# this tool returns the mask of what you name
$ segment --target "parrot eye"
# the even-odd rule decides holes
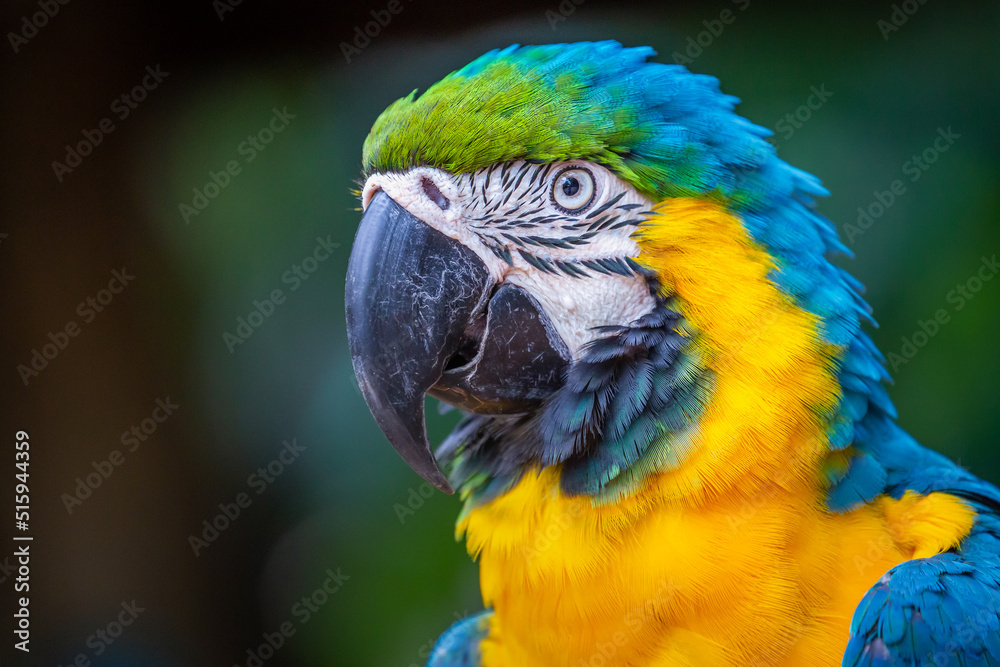
[[[552,195],[552,199],[557,207],[567,213],[579,213],[588,207],[594,198],[596,188],[594,178],[588,170],[577,167],[569,167],[558,174],[554,180]]]

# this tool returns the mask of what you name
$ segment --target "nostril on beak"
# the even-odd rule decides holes
[[[423,177],[421,180],[422,187],[425,195],[441,209],[446,211],[450,206],[450,202],[443,194],[433,181],[433,180],[427,177]]]

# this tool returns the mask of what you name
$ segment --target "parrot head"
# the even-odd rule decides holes
[[[830,434],[830,449],[849,445],[864,410],[847,404],[838,382],[826,382],[844,367],[877,385],[884,374],[877,351],[857,328],[868,312],[854,280],[824,258],[831,251],[844,251],[831,224],[813,209],[811,196],[827,194],[815,178],[782,162],[765,139],[770,133],[733,113],[737,99],[721,93],[714,78],[646,60],[654,51],[602,42],[508,48],[488,53],[418,95],[414,92],[392,104],[377,119],[364,145],[363,215],[349,262],[346,300],[349,345],[358,382],[373,415],[392,445],[414,470],[438,488],[486,498],[507,491],[526,471],[558,466],[562,491],[575,494],[625,493],[651,474],[677,468],[698,454],[701,424],[723,393],[730,406],[738,395],[749,415],[760,410],[738,385],[756,383],[758,392],[779,391],[791,373],[816,375],[794,381],[802,413]],[[426,394],[468,413],[435,455],[427,438],[424,412]],[[739,456],[742,434],[727,435]]]

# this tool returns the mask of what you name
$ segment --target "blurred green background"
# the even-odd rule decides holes
[[[107,1],[68,3],[22,44],[3,46],[0,274],[3,282],[3,438],[25,428],[32,438],[32,654],[3,664],[68,665],[81,653],[98,665],[254,665],[291,665],[422,666],[432,641],[452,620],[480,608],[475,567],[452,535],[459,502],[423,487],[382,437],[357,390],[346,345],[343,305],[345,267],[359,215],[355,195],[363,139],[378,113],[394,99],[432,83],[488,49],[519,43],[612,39],[656,48],[665,63],[683,54],[691,69],[719,77],[725,91],[743,98],[742,115],[775,130],[782,157],[821,178],[833,194],[821,204],[857,256],[845,264],[864,282],[881,328],[871,332],[882,350],[895,353],[941,308],[951,319],[893,374],[901,423],[919,439],[999,483],[998,412],[1000,280],[988,282],[958,311],[947,295],[1000,250],[1000,62],[994,49],[1000,9],[996,3],[912,3],[889,32],[892,3],[798,5],[724,0],[696,5],[571,2],[483,4],[409,2],[357,53],[341,49],[388,4],[205,0],[161,5]],[[26,385],[17,369],[72,319],[82,330]],[[115,128],[60,181],[51,166],[108,117]],[[67,510],[65,497],[117,448],[125,459],[86,499]],[[179,407],[132,452],[122,445],[122,433],[142,424],[167,397]],[[89,321],[77,305],[100,292],[121,267],[136,277]],[[843,233],[898,178],[907,188],[862,234]],[[243,342],[223,338],[278,288],[284,297]],[[211,542],[194,549],[190,538],[202,532],[242,492],[250,502]],[[4,31],[24,35],[23,18],[40,11],[37,2],[13,1],[0,10]],[[132,599],[145,610],[110,644],[97,636]],[[158,65],[165,75],[123,119],[119,101]],[[912,182],[913,162],[948,128],[959,136]],[[295,631],[272,654],[257,649],[284,624]],[[431,412],[431,439],[440,441],[455,418]],[[12,579],[0,581],[5,619],[13,609]],[[272,464],[292,440],[303,450],[288,463]],[[833,94],[808,108],[813,88]],[[208,204],[186,220],[180,205]]]

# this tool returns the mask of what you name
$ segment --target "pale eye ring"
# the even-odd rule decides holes
[[[573,214],[582,212],[594,201],[596,190],[596,184],[590,171],[581,167],[568,167],[557,174],[554,179],[551,196],[555,206],[564,212]]]

